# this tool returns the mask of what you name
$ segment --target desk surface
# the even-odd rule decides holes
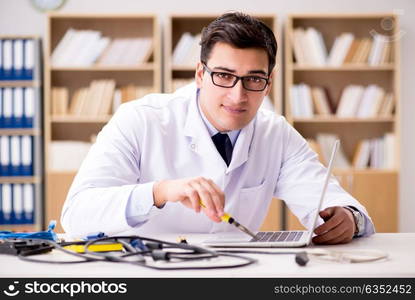
[[[162,271],[149,269],[139,266],[129,264],[105,262],[96,262],[64,265],[26,262],[9,255],[0,254],[0,277],[140,277],[415,277],[415,233],[399,233],[395,234],[385,233],[378,233],[370,237],[355,239],[350,244],[330,246],[314,246],[291,250],[298,251],[319,248],[337,250],[380,250],[388,253],[389,258],[381,261],[360,263],[343,263],[322,261],[312,257],[306,267],[299,267],[294,260],[294,255],[266,255],[248,254],[259,261],[251,266],[230,269]],[[207,239],[210,235],[196,234],[185,235],[189,243],[197,244]],[[55,251],[48,254],[39,255],[35,258],[44,259],[51,259],[62,258],[63,253]],[[164,235],[157,238],[176,242],[176,235]],[[276,249],[272,251],[286,251],[289,249]]]

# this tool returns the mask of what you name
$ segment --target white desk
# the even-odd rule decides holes
[[[313,246],[309,248],[325,248],[351,250],[373,249],[385,251],[389,254],[389,259],[373,262],[349,264],[326,262],[311,258],[306,267],[299,267],[294,260],[294,255],[248,255],[258,259],[258,263],[245,267],[231,269],[162,271],[154,270],[128,264],[105,262],[98,262],[64,265],[34,263],[22,261],[16,257],[8,255],[0,255],[0,277],[127,277],[275,277],[401,277],[415,277],[415,233],[401,233],[395,234],[379,233],[367,238],[354,239],[350,244],[330,246]],[[201,234],[197,235],[185,235],[189,243],[198,244],[209,236]],[[37,258],[52,259],[62,257],[63,253],[56,251],[50,253],[37,256]],[[177,235],[164,235],[157,238],[176,242]],[[278,249],[274,251],[287,251],[287,249]],[[295,251],[309,249],[302,248]]]

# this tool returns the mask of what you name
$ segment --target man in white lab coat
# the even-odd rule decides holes
[[[265,24],[249,16],[238,13],[228,13],[218,18],[203,30],[201,41],[201,60],[196,67],[196,82],[171,94],[153,94],[122,105],[99,134],[96,141],[82,165],[72,185],[63,208],[61,221],[67,233],[77,236],[98,232],[113,234],[131,230],[138,234],[148,235],[158,233],[209,233],[235,230],[233,226],[219,221],[225,211],[251,230],[257,231],[266,216],[272,197],[281,198],[306,227],[311,227],[312,216],[317,207],[326,171],[306,142],[286,121],[283,117],[259,108],[264,98],[271,91],[277,46],[273,33]],[[364,207],[340,187],[334,177],[329,184],[321,216],[320,224],[315,230],[314,243],[332,244],[349,242],[354,236],[366,236],[374,233],[374,227]]]

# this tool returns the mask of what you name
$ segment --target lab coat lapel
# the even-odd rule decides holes
[[[203,157],[203,159],[212,160],[210,161],[222,164],[226,167],[226,165],[213,143],[210,136],[208,131],[200,115],[197,105],[196,94],[196,90],[190,101],[189,107],[186,119],[184,128],[184,132],[185,136],[189,137],[189,147],[194,151]]]
[[[226,174],[237,168],[247,161],[253,138],[254,129],[255,121],[255,117],[250,123],[241,130],[238,137],[233,150],[232,159],[228,169],[227,168]]]

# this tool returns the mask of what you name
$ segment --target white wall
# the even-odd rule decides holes
[[[402,135],[400,189],[400,232],[415,232],[415,178],[415,137],[413,132],[415,128],[415,63],[415,17],[415,0],[350,0],[346,1],[338,0],[229,0],[211,0],[207,1],[183,0],[168,1],[164,0],[141,1],[137,0],[67,0],[66,4],[61,8],[60,12],[89,13],[157,13],[163,22],[168,14],[181,13],[214,13],[220,14],[228,10],[238,10],[254,13],[274,13],[278,15],[280,24],[288,13],[318,12],[360,13],[369,12],[392,12],[396,11],[401,14],[400,19],[400,25],[404,33],[401,42],[401,88],[402,112],[401,131]],[[0,35],[9,34],[34,34],[43,36],[46,28],[46,18],[44,14],[34,9],[29,0],[0,0]]]

